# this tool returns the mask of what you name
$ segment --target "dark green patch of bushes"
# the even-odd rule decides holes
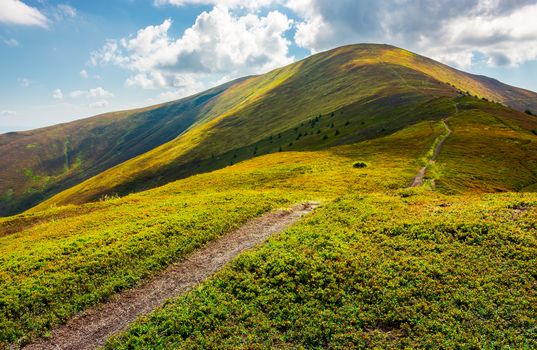
[[[353,163],[353,168],[359,168],[357,169],[364,168],[365,168],[369,165],[366,162],[362,161],[358,161]]]

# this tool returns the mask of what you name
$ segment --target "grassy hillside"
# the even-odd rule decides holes
[[[424,165],[436,140],[445,132],[442,122],[422,122],[385,137],[316,151],[289,151],[261,156],[206,174],[197,175],[133,195],[78,206],[70,205],[0,219],[0,303],[0,338],[3,343],[28,341],[78,312],[136,284],[201,246],[251,218],[274,208],[310,200],[321,201],[322,207],[310,219],[272,240],[270,244],[240,258],[200,288],[174,301],[158,312],[134,325],[130,332],[110,341],[108,348],[277,347],[426,347],[444,343],[448,348],[509,346],[530,348],[537,342],[534,332],[535,295],[532,290],[535,279],[537,196],[533,194],[477,195],[474,182],[462,182],[455,172],[441,171],[448,163],[469,170],[476,161],[473,148],[460,148],[448,143],[451,137],[463,143],[479,138],[483,130],[528,141],[526,148],[537,142],[537,137],[530,139],[533,120],[501,107],[472,98],[461,97],[447,122],[454,131],[443,147],[433,172],[438,191],[456,187],[460,196],[448,196],[423,188],[407,188],[420,167]],[[511,188],[515,182],[509,177],[492,178],[488,175],[497,165],[498,160],[530,166],[516,151],[497,154],[495,149],[485,147],[473,174],[482,179],[480,193],[500,183],[503,188]],[[504,123],[493,123],[479,115],[492,111]],[[357,160],[368,165],[360,169],[352,167]]]
[[[0,215],[22,211],[50,196],[135,156],[142,154],[174,138],[189,128],[203,116],[203,111],[209,109],[214,98],[236,83],[236,81],[182,100],[141,109],[110,113],[41,129],[0,135],[0,172]]]
[[[330,201],[349,192],[388,191],[407,186],[420,164],[420,158],[426,154],[434,140],[443,132],[440,123],[422,123],[387,137],[350,146],[342,146],[314,152],[286,152],[263,156],[228,167],[212,173],[198,175],[151,190],[130,196],[77,206],[72,205],[0,219],[0,342],[24,341],[36,334],[45,334],[50,327],[65,320],[71,315],[108,298],[118,291],[133,286],[156,271],[183,257],[206,242],[220,236],[250,218],[272,209],[307,200]],[[370,165],[363,169],[352,168],[355,161],[365,161]]]
[[[175,139],[131,160],[127,161],[57,195],[37,207],[41,209],[54,205],[72,203],[77,204],[97,200],[104,195],[122,195],[147,189],[194,174],[214,170],[261,154],[292,150],[317,150],[340,144],[348,144],[389,134],[421,120],[438,120],[452,114],[455,109],[455,100],[465,93],[521,108],[534,108],[537,95],[465,73],[404,50],[384,45],[352,45],[318,54],[296,63],[260,76],[252,77],[234,85],[212,100],[211,105],[203,110],[205,115],[197,125]]]
[[[537,183],[537,117],[533,117],[482,101],[464,98],[458,102],[459,113],[449,118],[448,122],[454,133],[447,139],[437,160],[440,165],[430,172],[430,177],[435,177],[435,171],[440,178],[435,182],[439,191],[449,194],[466,193],[470,190],[474,193],[483,193],[513,191],[534,191]],[[463,157],[465,161],[459,161]]]
[[[535,277],[537,273],[537,195],[521,194],[449,197],[426,192],[416,193],[401,192],[389,194],[348,194],[322,207],[306,220],[274,238],[254,252],[240,256],[209,281],[190,293],[170,302],[150,316],[137,321],[127,333],[109,341],[105,349],[194,349],[217,348],[252,349],[278,348],[339,349],[365,348],[402,349],[414,348],[453,349],[470,348],[479,349],[506,348],[529,349],[537,347]]]

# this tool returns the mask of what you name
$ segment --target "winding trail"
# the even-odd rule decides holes
[[[183,260],[170,266],[143,285],[120,293],[107,302],[92,308],[73,318],[65,325],[61,326],[52,332],[52,336],[48,339],[42,339],[23,348],[27,350],[48,349],[66,349],[79,350],[94,349],[103,345],[108,337],[126,329],[137,317],[148,314],[168,299],[190,290],[205,280],[242,252],[263,242],[270,236],[283,230],[296,222],[303,216],[312,211],[319,203],[310,202],[296,206],[289,210],[281,210],[263,215],[248,222],[238,229],[227,234],[221,238],[210,242]]]
[[[422,186],[425,175],[428,166],[434,163],[445,141],[450,135],[452,131],[446,123],[447,119],[444,119],[442,122],[447,132],[439,141],[436,146],[434,150],[433,154],[431,158],[425,166],[421,168],[417,175],[414,179],[410,187],[417,187]]]

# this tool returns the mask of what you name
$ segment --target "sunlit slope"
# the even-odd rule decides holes
[[[537,117],[514,111],[505,107],[472,98],[465,97],[457,100],[458,112],[449,118],[447,122],[453,133],[447,138],[436,160],[436,164],[427,175],[428,178],[437,178],[435,182],[437,190],[448,194],[501,192],[508,191],[536,191],[537,185]]]
[[[340,146],[318,151],[277,153],[255,158],[209,173],[196,175],[147,191],[120,198],[76,206],[72,205],[0,219],[0,319],[0,345],[19,339],[23,341],[36,334],[43,334],[52,326],[66,320],[69,316],[110,297],[116,292],[131,287],[212,239],[216,238],[250,218],[270,210],[302,201],[320,201],[325,203],[349,192],[355,193],[395,191],[408,184],[433,142],[444,131],[440,122],[424,122],[385,137],[352,145]],[[366,161],[370,166],[357,170],[352,164],[357,161]]]
[[[535,284],[537,245],[537,193],[446,196],[435,193],[396,192],[388,194],[352,192],[319,208],[310,216],[251,252],[242,254],[201,286],[170,301],[147,317],[142,317],[124,333],[109,339],[105,349],[317,349],[533,349],[537,347],[536,323],[537,303]]]
[[[444,118],[453,112],[453,100],[463,92],[520,108],[533,108],[537,95],[465,73],[426,58],[392,46],[367,44],[347,46],[315,55],[301,61],[263,75],[248,78],[231,86],[200,108],[196,124],[176,139],[102,173],[60,194],[44,203],[42,207],[52,204],[81,203],[98,199],[104,195],[117,194],[121,195],[146,189],[197,173],[214,170],[262,154],[290,150],[311,150],[378,137],[385,135],[422,120],[436,120]]]
[[[203,117],[211,108],[211,101],[236,81],[188,98],[173,102],[135,110],[110,113],[41,129],[0,135],[0,215],[4,215],[22,210],[60,191],[84,180],[128,159],[143,153],[173,139]]]
[[[223,113],[181,135],[177,139],[107,171],[47,201],[44,205],[55,203],[78,203],[97,199],[104,194],[123,194],[148,188],[199,172],[212,170],[245,159],[262,154],[280,151],[320,149],[339,144],[374,138],[390,133],[424,119],[432,120],[439,119],[452,112],[453,107],[449,100],[457,95],[456,89],[414,70],[395,65],[366,65],[359,69],[347,69],[348,54],[335,51],[313,56],[303,61],[259,77],[252,78],[234,86],[214,100],[219,104],[230,96],[239,102]],[[363,51],[355,50],[353,54],[358,57]],[[257,84],[267,88],[258,89]]]
[[[358,58],[351,60],[348,64],[347,68],[359,67],[369,64],[393,64],[410,68],[428,75],[439,81],[449,84],[462,91],[478,97],[501,103],[519,111],[537,111],[537,93],[505,84],[497,80],[484,76],[470,74],[453,68],[429,58],[387,45],[360,45],[360,49],[364,52]],[[352,45],[347,47],[341,48],[341,50],[353,50],[356,46]]]

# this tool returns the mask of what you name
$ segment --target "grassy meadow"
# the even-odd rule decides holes
[[[169,182],[196,174],[215,170],[263,154],[285,151],[310,151],[382,137],[424,120],[441,120],[455,113],[454,101],[465,94],[514,106],[529,105],[534,102],[515,88],[489,82],[410,52],[386,45],[352,45],[321,53],[266,74],[243,79],[228,86],[218,94],[206,94],[208,99],[194,109],[199,115],[188,128],[174,139],[98,174],[40,203],[36,208],[44,209],[52,205],[79,204],[97,200],[104,195],[124,195],[160,186]],[[495,103],[489,103],[489,108],[498,109]]]
[[[497,348],[531,349],[537,347],[537,337],[535,279],[537,275],[537,195],[520,194],[449,197],[421,190],[404,190],[393,194],[348,194],[326,204],[309,217],[253,252],[241,255],[209,281],[189,294],[179,297],[131,326],[129,332],[108,341],[106,349],[198,349],[232,348],[236,349],[301,348],[313,349],[392,348],[492,349]]]
[[[537,184],[537,164],[532,157],[537,138],[533,132],[537,120],[498,105],[464,95],[451,99],[443,97],[429,102],[432,120],[384,131],[388,135],[368,140],[344,140],[324,149],[308,150],[315,142],[305,130],[331,129],[331,114],[291,128],[285,138],[294,137],[295,147],[265,153],[272,146],[268,136],[245,161],[240,155],[225,160],[220,170],[192,176],[153,189],[122,197],[110,196],[89,204],[57,206],[49,203],[22,214],[0,219],[0,343],[24,344],[37,336],[47,336],[52,328],[77,313],[137,284],[215,238],[266,212],[307,201],[320,201],[321,207],[301,223],[272,238],[268,244],[242,256],[204,284],[133,325],[129,331],[109,341],[106,348],[299,348],[397,347],[492,348],[502,347],[531,348],[536,346],[535,304],[537,195],[530,193],[491,194],[490,192],[525,190]],[[446,119],[453,132],[446,141],[422,188],[408,188],[419,169],[427,163],[436,143],[446,132],[442,120]],[[361,129],[358,118],[339,128],[341,136],[354,137]],[[504,171],[507,167],[525,170],[512,175]],[[355,169],[355,162],[363,162],[368,166]],[[411,113],[400,118],[410,124]],[[76,190],[69,190],[65,196],[76,194]]]
[[[50,328],[66,320],[69,316],[106,299],[118,291],[131,287],[207,242],[242,224],[247,220],[270,210],[309,200],[328,202],[346,193],[372,190],[385,191],[406,186],[420,164],[419,158],[426,153],[436,137],[442,133],[442,126],[436,122],[426,122],[384,138],[351,146],[343,146],[316,152],[284,152],[258,157],[212,173],[198,175],[151,190],[122,198],[112,198],[80,206],[66,206],[0,219],[0,304],[0,340],[5,343],[16,341],[23,343],[36,335],[46,335]],[[354,161],[366,161],[370,166],[363,169],[354,169]],[[394,152],[386,153],[386,147],[392,148]]]

